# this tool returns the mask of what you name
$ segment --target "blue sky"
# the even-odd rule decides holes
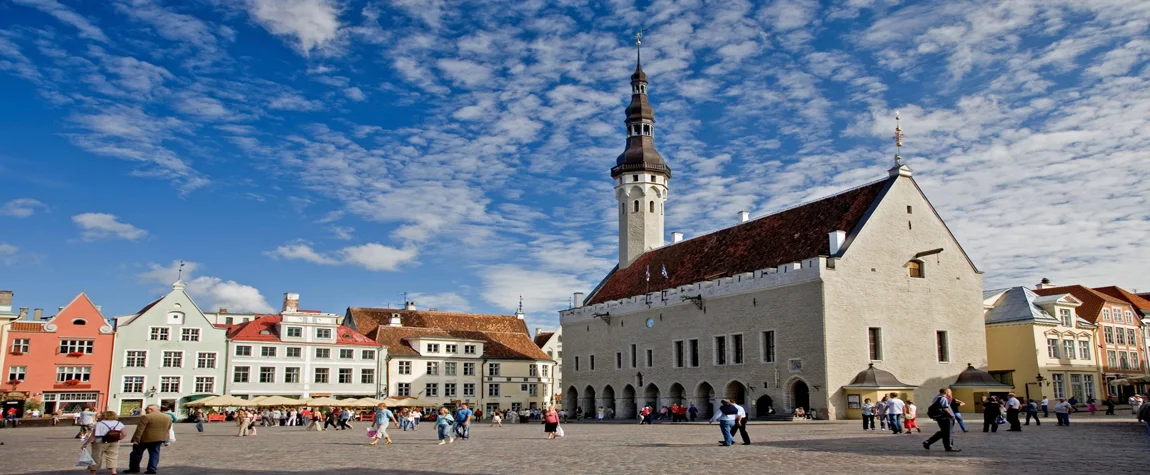
[[[302,293],[301,307],[338,312],[349,306],[398,305],[408,291],[422,308],[511,313],[521,294],[532,325],[553,326],[573,291],[588,291],[615,264],[617,239],[609,168],[624,146],[623,116],[634,62],[633,31],[646,26],[643,55],[656,114],[658,147],[675,172],[667,205],[667,231],[684,231],[689,238],[733,223],[741,209],[757,216],[884,176],[891,163],[894,110],[902,111],[906,157],[918,180],[992,286],[1030,285],[1040,279],[1150,290],[1150,202],[1150,67],[1150,3],[1127,1],[902,2],[893,0],[738,2],[517,1],[163,0],[1,0],[0,10],[0,259],[4,288],[16,290],[16,306],[56,308],[83,290],[110,315],[133,312],[164,291],[183,259],[187,280],[200,307],[271,311],[286,291]]]

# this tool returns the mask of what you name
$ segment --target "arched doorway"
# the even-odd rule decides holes
[[[575,413],[579,404],[578,396],[578,392],[574,386],[568,388],[567,393],[565,397],[565,408],[570,415],[574,416]]]
[[[708,382],[703,382],[696,388],[695,399],[695,404],[699,412],[699,417],[705,420],[710,418],[714,412],[715,408],[714,403],[715,393],[713,388]]]
[[[806,383],[801,380],[796,380],[791,387],[791,403],[792,409],[798,407],[802,407],[806,412],[810,412],[810,406],[809,389]]]
[[[623,393],[623,406],[617,416],[617,417],[622,418],[633,419],[637,417],[636,402],[636,393],[635,388],[629,384],[625,386]]]
[[[616,411],[615,392],[612,386],[608,385],[604,387],[603,392],[601,399],[600,406],[606,409],[610,409],[612,414]]]
[[[768,417],[773,406],[773,399],[768,395],[762,395],[756,402],[756,416],[761,418]]]
[[[683,386],[679,383],[675,383],[670,386],[669,391],[669,404],[685,404],[685,390]]]
[[[734,402],[739,405],[743,406],[745,410],[747,404],[746,395],[746,389],[744,385],[737,381],[731,381],[726,387],[725,394],[725,398]]]
[[[588,385],[584,391],[584,398],[582,404],[583,413],[584,417],[593,418],[596,412],[597,407],[596,392],[592,386]]]
[[[651,383],[645,387],[643,399],[643,405],[650,406],[657,412],[660,405],[659,395],[660,397],[659,389],[655,384]]]

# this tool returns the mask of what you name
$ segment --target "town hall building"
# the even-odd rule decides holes
[[[612,407],[620,417],[634,417],[639,407],[695,404],[708,417],[720,398],[731,398],[744,405],[754,418],[773,412],[788,415],[796,406],[830,419],[857,417],[862,398],[895,391],[924,405],[942,387],[969,387],[972,372],[982,374],[987,365],[983,313],[982,276],[923,193],[899,157],[885,178],[752,220],[742,211],[735,226],[685,240],[676,232],[670,244],[664,242],[664,220],[672,171],[654,145],[655,114],[648,100],[648,78],[638,63],[631,78],[632,94],[626,113],[627,146],[611,169],[619,223],[619,262],[577,307],[559,313],[567,348],[563,360],[563,406],[570,411]]]

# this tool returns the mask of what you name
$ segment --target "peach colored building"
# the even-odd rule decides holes
[[[113,328],[104,318],[98,309],[85,294],[81,293],[55,316],[43,321],[19,320],[12,322],[4,342],[6,354],[4,363],[6,372],[3,389],[10,392],[22,392],[29,398],[40,399],[44,404],[44,414],[59,410],[64,413],[78,413],[85,407],[103,409],[107,405],[114,337]]]

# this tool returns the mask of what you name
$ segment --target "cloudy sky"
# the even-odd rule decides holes
[[[896,0],[665,1],[219,0],[0,0],[0,263],[0,287],[16,290],[16,306],[56,308],[84,290],[111,315],[137,311],[174,281],[179,260],[200,307],[271,311],[285,292],[300,292],[303,307],[341,313],[346,306],[399,305],[405,291],[424,308],[510,313],[521,295],[532,325],[553,325],[572,292],[589,290],[615,263],[617,241],[609,169],[624,144],[623,116],[634,60],[633,31],[646,27],[643,55],[658,123],[656,142],[675,171],[666,228],[693,236],[733,223],[741,209],[755,216],[880,178],[891,165],[894,110],[902,111],[906,158],[925,190],[992,286],[1034,284],[1039,278],[1150,290],[1150,66],[1150,1],[901,2]]]

